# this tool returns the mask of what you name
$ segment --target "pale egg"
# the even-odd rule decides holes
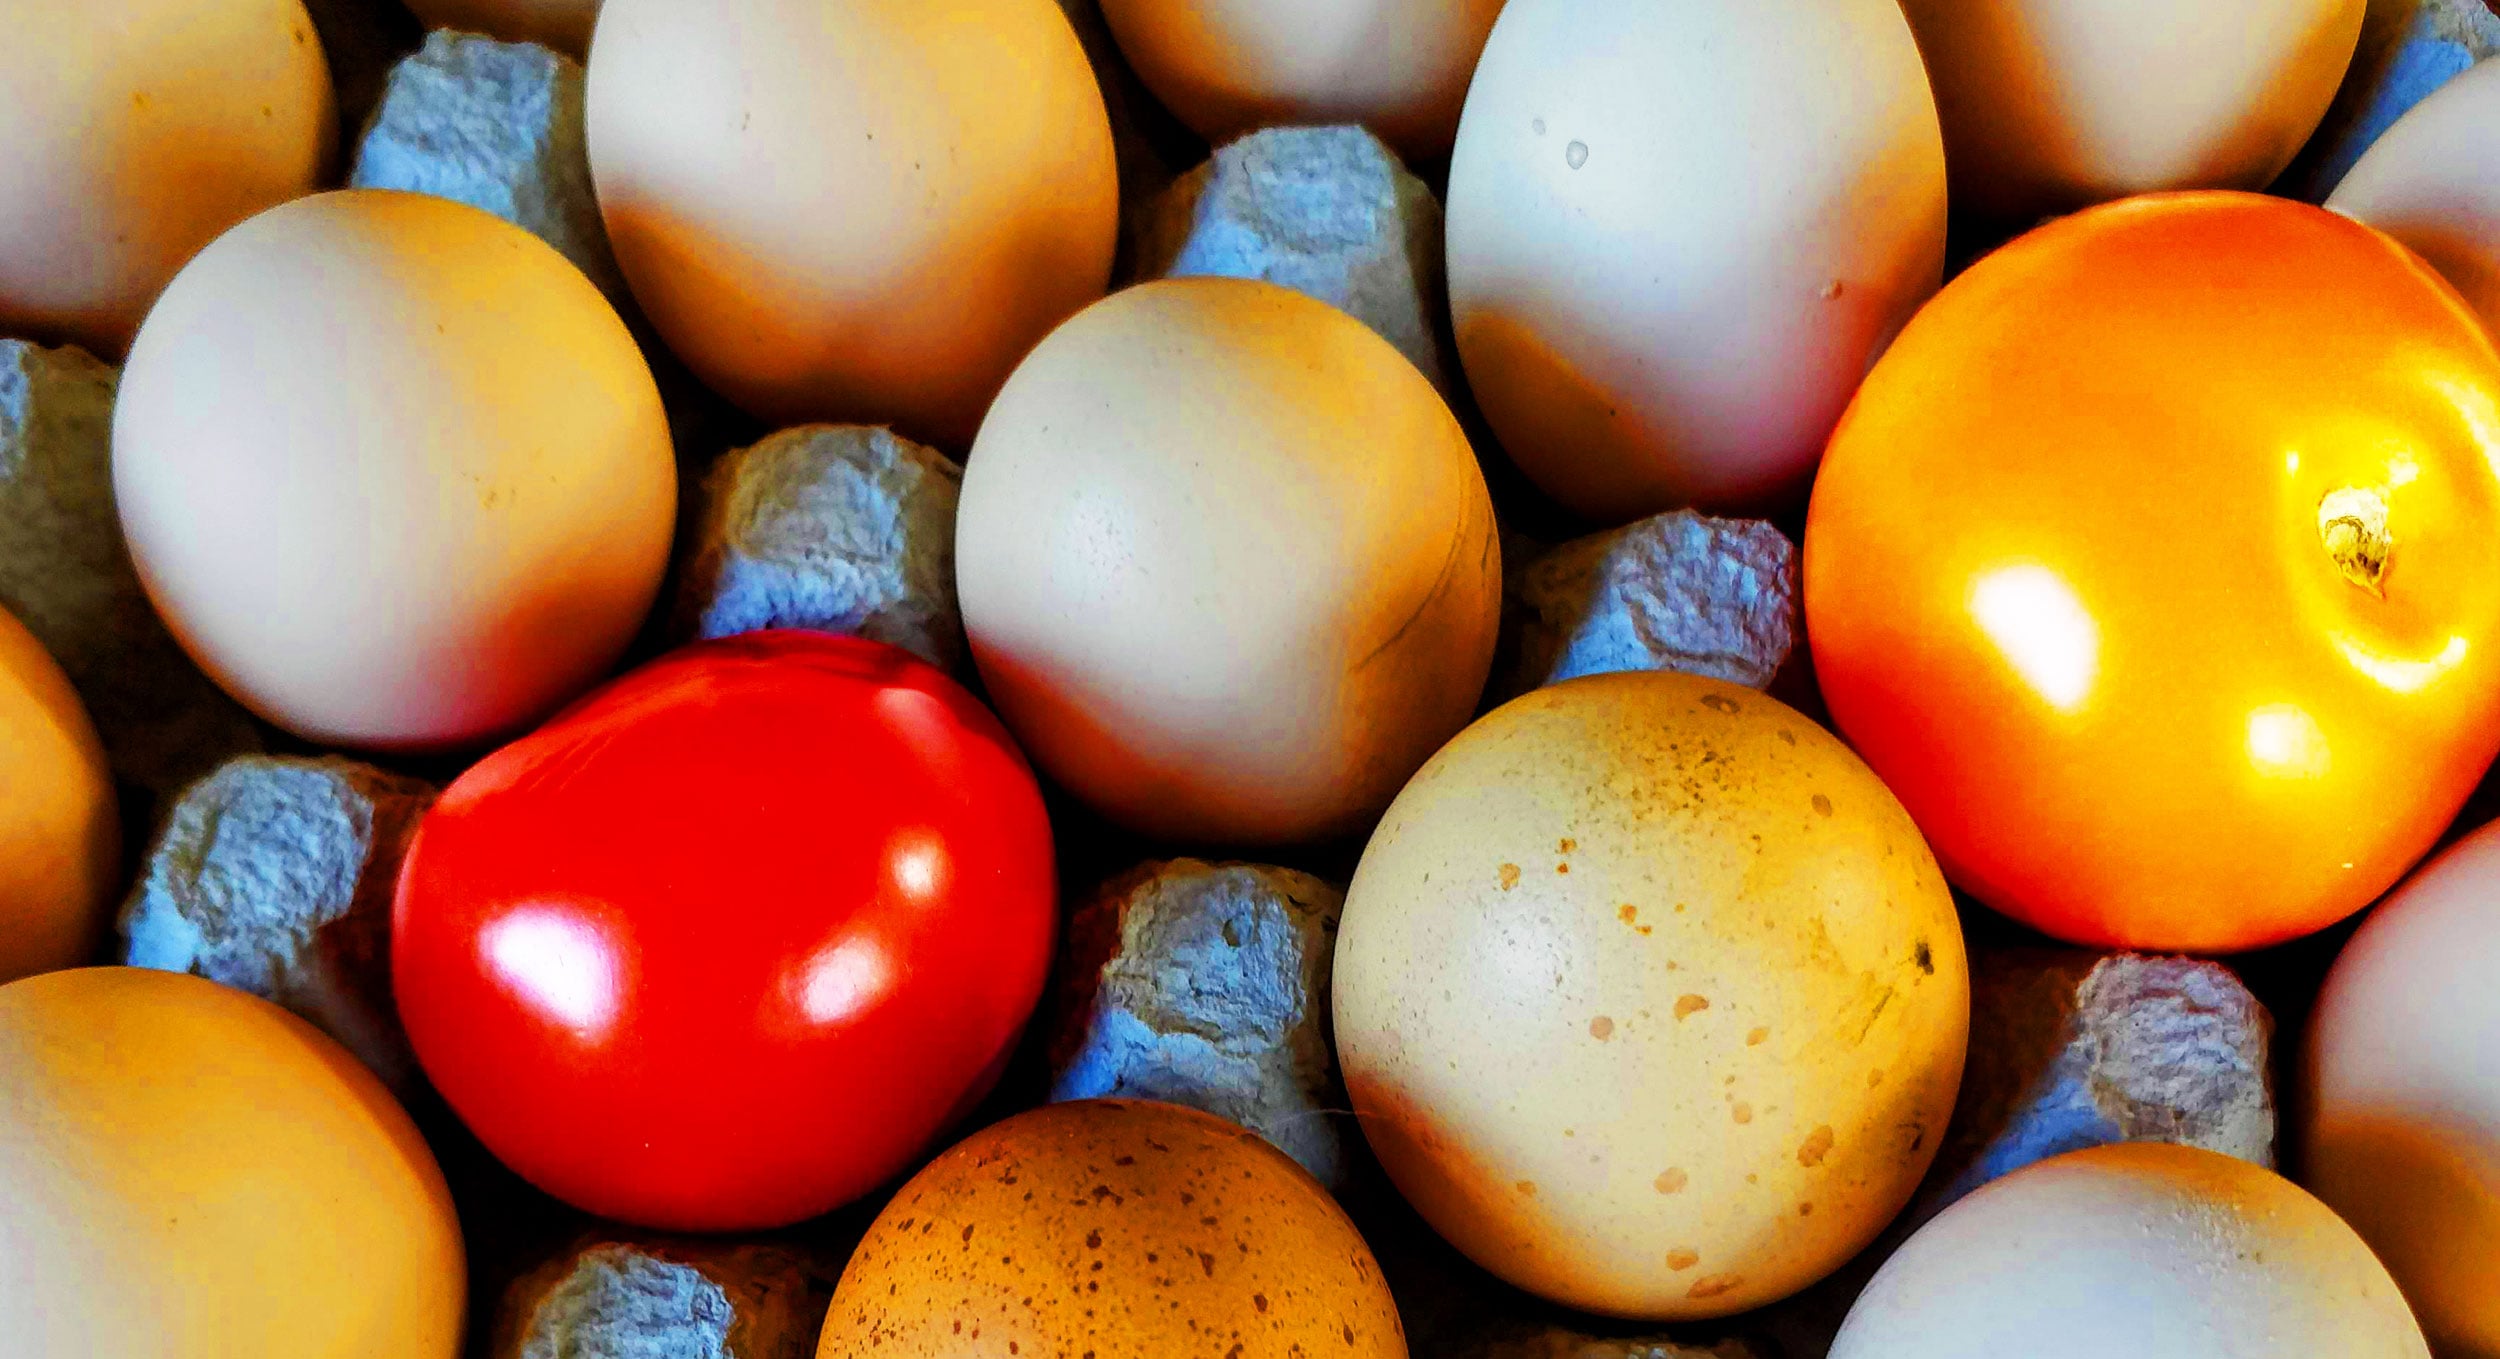
[[[1547,493],[1588,517],[1617,523],[1670,508],[1763,509],[1800,496],[1857,381],[1914,309],[1940,285],[1945,243],[1945,169],[1936,115],[1912,35],[1892,0],[1512,0],[1497,23],[1469,94],[1449,177],[1446,255],[1458,345],[1476,397],[1510,457]]]
[[[2326,205],[2387,232],[2433,265],[2479,314],[2488,329],[2500,337],[2500,60],[2489,60],[2465,72],[2414,107],[2386,131],[2337,186]]]

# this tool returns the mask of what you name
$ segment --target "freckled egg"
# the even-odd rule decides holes
[[[2193,188],[2262,188],[2289,163],[2322,118],[2355,53],[2367,0],[1901,0],[1928,66],[1944,129],[1956,206],[2015,225],[2131,194]]]
[[[0,123],[0,333],[79,344],[109,358],[121,354],[153,300],[186,260],[226,229],[265,208],[313,191],[334,147],[336,118],[328,63],[300,0],[0,0],[0,89],[8,92]]]
[[[1200,135],[1219,143],[1265,126],[1361,122],[1412,159],[1429,160],[1448,153],[1471,75],[1504,0],[1104,0],[1103,12],[1123,52],[1152,91]]]
[[[1108,817],[1170,840],[1239,844],[1302,841],[1355,830],[1473,712],[1492,662],[1501,575],[1489,495],[1464,434],[1430,383],[1387,342],[1347,314],[1284,287],[1236,279],[1192,278],[1131,288],[1087,310],[1039,345],[998,398],[969,460],[957,517],[957,578],[970,645],[994,702],[1037,764]]]
[[[95,968],[45,974],[0,986],[0,1318],[0,1357],[185,1355],[187,1359],[328,1359],[367,1355],[451,1359],[460,1351],[466,1277],[459,1231],[440,1172],[415,1128],[371,1073],[313,1028],[265,1001],[193,976],[141,969]]]
[[[1195,1110],[1149,1101],[1091,1100],[1048,1105],[988,1127],[936,1159],[899,1190],[848,1262],[817,1347],[820,1359],[939,1356],[954,1359],[1209,1355],[1406,1359],[1402,1325],[1370,1249],[1332,1198],[1293,1161],[1250,1130]]]
[[[1802,492],[1828,435],[1869,362],[1941,279],[1945,237],[1945,162],[1934,108],[1913,40],[1894,0],[1512,0],[1495,27],[1468,97],[1449,176],[1446,254],[1457,341],[1474,392],[1509,455],[1543,490],[1584,515],[1615,522],[1690,504],[1723,509],[1766,508]]]
[[[1857,1300],[1831,1350],[1832,1359],[2063,1359],[2310,1359],[2429,1359],[2424,1340],[2387,1272],[2336,1214],[2287,1180],[2250,1163],[2186,1145],[2135,1143],[2100,1147],[2048,1159],[1985,1186],[1928,1223],[1889,1260]]]
[[[2432,264],[2465,298],[2495,335],[2500,335],[2500,171],[2500,60],[2486,60],[2433,93],[2386,131],[2337,186],[2326,205],[2389,233]]]
[[[2500,993],[2490,983],[2491,960],[2500,954],[2500,824],[2486,826],[2447,850],[2385,899],[2340,954],[2317,1002],[2305,1071],[2303,1182],[2367,1239],[2403,1289],[2423,1326],[2445,1355],[2500,1357],[2500,1081]]]
[[[1932,1160],[1955,1097],[1965,1052],[1969,990],[1962,936],[1942,874],[1905,811],[1840,741],[1775,700],[1717,681],[1660,672],[1588,677],[1532,692],[1476,722],[1416,774],[1374,832],[1349,890],[1334,963],[1335,1037],[1347,1087],[1373,1150],[1406,1198],[1454,1245],[1505,1280],[1571,1307],[1631,1318],[1692,1319],[1746,1311],[1810,1285],[1856,1253],[1899,1211]]]
[[[224,235],[178,276],[142,330],[122,379],[114,421],[113,477],[121,520],[144,585],[178,639],[212,677],[262,717],[320,744],[399,750],[476,744],[540,717],[599,678],[627,646],[657,591],[674,526],[675,466],[657,389],[632,336],[596,288],[550,247],[517,226],[449,200],[383,190],[328,193],[274,209]]]
[[[0,609],[0,983],[87,961],[103,937],[118,868],[120,830],[115,796],[102,747],[85,709],[67,679],[33,635],[4,609]]]
[[[634,296],[667,342],[705,382],[758,416],[784,425],[816,420],[893,424],[920,439],[960,449],[1013,366],[1049,329],[1103,293],[1113,259],[1119,210],[1113,147],[1101,90],[1066,14],[1050,0],[605,0],[589,65],[586,120],[590,163],[607,229]]]
[[[535,42],[577,56],[586,52],[601,0],[407,0],[408,6],[427,27],[487,33],[506,40]]]

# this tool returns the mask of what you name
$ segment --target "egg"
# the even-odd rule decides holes
[[[508,41],[535,42],[579,57],[587,50],[601,0],[407,0],[409,9],[429,28],[446,28],[490,34]]]
[[[1066,14],[1051,0],[606,0],[589,66],[586,121],[590,163],[605,224],[634,296],[667,342],[705,382],[758,416],[782,425],[821,420],[895,425],[917,439],[960,449],[1015,363],[1055,325],[1104,292],[1119,222],[1114,152],[1102,94]]]
[[[1488,492],[1463,433],[1427,378],[1358,320],[1285,287],[1236,279],[1202,278],[1153,283],[1112,296],[1058,329],[1019,367],[984,424],[964,477],[956,537],[957,579],[970,646],[994,703],[1039,766],[1113,821],[1171,840],[1233,844],[1298,842],[1357,830],[1473,711],[1492,663],[1502,573]]]
[[[2326,205],[2389,233],[2434,266],[2464,297],[2495,335],[2500,337],[2500,172],[2500,60],[2488,60],[2465,72],[2416,105],[2382,135],[2339,183]]]
[[[2429,1350],[2386,1271],[2334,1213],[2287,1180],[2253,1164],[2194,1147],[2136,1142],[2099,1147],[2044,1160],[1985,1186],[1928,1223],[1885,1264],[1854,1305],[1830,1352],[1832,1359],[2091,1359],[2309,1359],[2428,1359]]]
[[[1448,154],[1469,80],[1504,0],[1103,0],[1103,13],[1123,53],[1151,90],[1198,134],[1218,144],[1259,128],[1285,124],[1363,123],[1413,161],[1431,161]]]
[[[1812,1284],[1863,1248],[1901,1208],[1934,1157],[1955,1097],[1968,1035],[1969,986],[1962,937],[1944,878],[1908,816],[1874,775],[1834,737],[1777,701],[1716,680],[1654,672],[1593,676],[1534,691],[1477,721],[1417,773],[1371,836],[1349,890],[1334,960],[1334,1036],[1351,1102],[1380,1164],[1426,1220],[1475,1261],[1515,1285],[1575,1308],[1629,1318],[1685,1320],[1749,1310]]]
[[[328,65],[302,0],[0,0],[0,88],[8,91],[6,115],[0,117],[0,333],[81,345],[108,358],[122,354],[152,301],[185,262],[225,229],[263,209],[313,191],[334,150],[336,114]]]
[[[1945,180],[1941,137],[1917,50],[1893,0],[1512,0],[1494,30],[1468,97],[1448,180],[1447,264],[1458,346],[1476,397],[1510,457],[1542,489],[1582,515],[1615,523],[1688,504],[1728,510],[1773,508],[1801,493],[1857,380],[1912,311],[1940,285],[1945,239]]]
[[[2500,996],[2490,983],[2490,959],[2500,955],[2500,822],[2458,841],[2389,895],[2344,948],[2328,976],[2312,1017],[2301,1106],[2305,1184],[2356,1228],[2387,1266],[2442,1354],[2483,1359],[2500,1355],[2500,1081]]]
[[[1927,63],[1945,132],[1956,206],[2013,226],[2131,194],[2189,188],[2262,188],[2283,170],[2318,125],[2354,56],[2367,0],[1901,0]]]
[[[321,195],[273,209],[224,235],[179,275],[142,330],[122,379],[113,427],[113,479],[121,520],[144,586],[180,641],[214,679],[264,718],[320,745],[431,750],[475,744],[531,722],[599,678],[633,637],[657,591],[674,526],[675,466],[657,390],[633,338],[596,288],[550,247],[517,226],[442,198],[362,189]]]
[[[1104,1099],[1048,1105],[988,1127],[939,1157],[903,1186],[869,1230],[842,1275],[816,1351],[821,1359],[877,1354],[889,1359],[1211,1355],[1405,1359],[1399,1316],[1368,1246],[1327,1193],[1289,1158],[1243,1127],[1178,1105]]]
[[[272,1004],[193,976],[140,969],[93,968],[46,974],[0,986],[0,1317],[0,1357],[183,1355],[187,1359],[335,1359],[364,1355],[450,1359],[460,1351],[466,1277],[459,1229],[440,1173],[416,1130],[376,1079],[330,1040]]]
[[[34,636],[5,609],[0,609],[0,790],[0,950],[0,983],[87,961],[102,941],[119,870],[120,831],[116,798],[99,737],[69,681]]]

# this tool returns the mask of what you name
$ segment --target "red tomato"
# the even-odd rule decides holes
[[[901,1171],[992,1086],[1041,994],[1056,920],[1052,840],[1040,794],[1025,762],[994,717],[942,673],[887,645],[778,630],[688,647],[620,679],[460,777],[420,825],[397,888],[392,963],[399,1010],[426,1073],[482,1141],[521,1175],[557,1197],[600,1215],[672,1230],[732,1230],[780,1225],[835,1208]]]

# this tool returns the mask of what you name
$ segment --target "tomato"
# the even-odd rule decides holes
[[[625,676],[458,778],[422,822],[397,885],[392,964],[399,1010],[424,1071],[489,1149],[538,1187],[592,1213],[669,1230],[773,1227],[829,1210],[900,1172],[994,1083],[1042,991],[1055,925],[1054,850],[1040,793],[1025,762],[995,718],[943,674],[888,645],[780,630],[691,646]]]
[[[1991,906],[2053,935],[2090,944],[2218,953],[2266,945],[2320,929],[2374,899],[2436,840],[2500,748],[2500,358],[2456,295],[2392,239],[2320,209],[2248,194],[2197,193],[2131,199],[2046,225],[1977,263],[1918,314],[1869,376],[1830,444],[1809,511],[1804,552],[1806,613],[1815,667],[1835,723],[1907,805],[1956,883]]]

